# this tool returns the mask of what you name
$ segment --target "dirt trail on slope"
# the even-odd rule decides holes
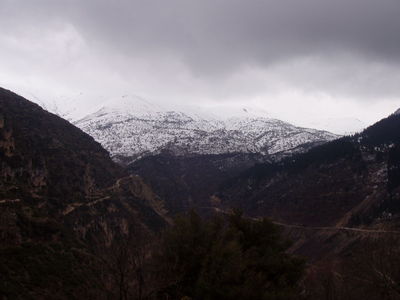
[[[307,229],[308,230],[325,230],[346,231],[358,232],[369,233],[385,233],[396,234],[400,234],[400,231],[385,230],[367,229],[348,227],[316,227],[308,226],[296,225],[281,223],[282,222],[270,221],[274,224],[287,228]]]
[[[302,229],[308,230],[323,231],[345,231],[365,233],[380,234],[399,234],[400,236],[400,231],[390,230],[367,229],[350,227],[340,226],[333,226],[329,227],[329,226],[325,227],[319,226],[308,226],[289,224],[284,223],[275,221],[270,219],[271,222],[276,225],[287,228]],[[203,208],[207,208],[212,209],[216,212],[225,214],[229,214],[230,213],[219,208],[213,207],[201,207]],[[261,220],[261,218],[251,218],[254,220]]]

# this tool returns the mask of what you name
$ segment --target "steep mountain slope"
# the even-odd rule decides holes
[[[230,114],[226,117],[217,117],[212,113],[187,108],[171,110],[155,105],[137,97],[125,96],[119,99],[114,99],[106,103],[96,112],[74,123],[102,144],[117,159],[129,158],[128,162],[144,156],[158,154],[164,149],[176,155],[201,154],[253,153],[280,157],[289,153],[304,151],[315,145],[337,138],[337,136],[328,132],[302,128],[274,119],[258,113],[253,113],[245,108],[234,114]]]
[[[137,160],[126,167],[127,171],[133,174],[140,175],[163,200],[165,200],[165,205],[170,215],[173,215],[193,209],[204,214],[212,213],[214,205],[218,205],[218,199],[212,196],[217,191],[220,184],[238,175],[245,170],[257,163],[265,162],[265,156],[258,154],[239,153],[208,155],[193,155],[177,156],[165,151],[157,155],[150,156]]]
[[[132,236],[135,240],[135,232],[147,232],[165,225],[161,200],[137,177],[129,176],[111,160],[108,153],[92,138],[66,121],[42,109],[38,106],[7,90],[0,89],[0,278],[0,295],[6,299],[69,299],[73,298],[102,299],[112,295],[112,291],[106,289],[112,285],[101,261],[102,254],[122,237]]]
[[[345,137],[312,149],[307,153],[298,155],[275,164],[260,164],[248,170],[235,179],[224,185],[219,195],[222,199],[222,203],[227,206],[239,206],[253,216],[268,216],[283,223],[300,224],[308,226],[333,226],[340,227],[383,223],[390,218],[392,226],[397,223],[400,210],[400,136],[399,132],[400,124],[400,116],[394,114],[368,128],[361,133],[350,137]]]
[[[358,259],[366,246],[375,243],[383,247],[388,240],[397,240],[400,233],[400,115],[394,114],[356,135],[339,139],[314,148],[306,153],[293,156],[278,163],[259,164],[245,171],[235,178],[223,183],[214,197],[216,201],[215,210],[226,211],[233,207],[241,208],[245,213],[254,217],[268,217],[281,227],[294,243],[289,251],[307,257],[322,268],[342,261],[345,266],[349,260]],[[332,266],[332,273],[340,274],[340,270]]]

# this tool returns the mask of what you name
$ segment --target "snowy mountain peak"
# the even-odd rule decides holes
[[[127,157],[132,160],[145,156],[159,153],[163,150],[167,150],[177,155],[200,154],[255,153],[270,155],[286,154],[299,151],[303,151],[316,144],[321,143],[337,138],[339,136],[323,131],[301,128],[276,119],[270,118],[266,112],[240,107],[230,107],[222,112],[215,112],[215,108],[177,107],[173,110],[164,108],[153,104],[139,97],[131,96],[123,96],[103,103],[101,109],[74,123],[79,127],[98,141],[116,158]]]
[[[272,156],[283,155],[308,149],[313,145],[326,142],[339,137],[326,131],[298,127],[271,117],[268,112],[258,109],[236,105],[221,104],[220,106],[202,107],[187,105],[165,107],[134,95],[126,94],[116,97],[102,97],[89,96],[80,94],[68,101],[58,101],[58,105],[46,106],[52,111],[68,119],[99,142],[116,158],[128,158],[132,160],[145,156],[159,153],[166,150],[177,155],[243,153],[255,153]],[[88,97],[89,101],[79,101],[83,98]],[[89,108],[88,103],[92,104]]]
[[[395,111],[394,115],[400,115],[400,107],[399,109]]]

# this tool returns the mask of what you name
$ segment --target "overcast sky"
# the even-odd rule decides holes
[[[131,93],[163,103],[194,103],[198,105],[231,104],[261,107],[275,115],[298,124],[305,124],[325,118],[352,117],[370,124],[400,107],[400,0],[140,0],[34,0],[0,0],[0,85],[6,88],[38,94],[43,98],[80,93],[113,95]]]

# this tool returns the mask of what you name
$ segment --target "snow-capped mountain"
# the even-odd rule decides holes
[[[115,158],[122,157],[128,157],[134,159],[166,150],[178,155],[191,154],[220,154],[237,152],[246,153],[259,153],[269,155],[274,155],[307,149],[312,145],[325,142],[339,137],[326,131],[297,127],[285,122],[271,118],[265,112],[253,111],[249,108],[241,108],[222,111],[216,111],[212,109],[199,109],[192,107],[176,107],[172,109],[157,105],[135,96],[122,96],[102,103],[96,111],[73,123],[93,137],[105,147]]]

